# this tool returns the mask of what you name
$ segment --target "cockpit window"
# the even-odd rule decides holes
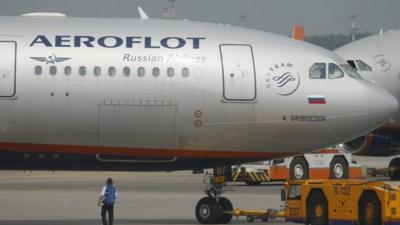
[[[356,71],[353,67],[348,64],[343,64],[345,65],[341,65],[341,66],[347,75],[353,78],[359,79],[363,79],[362,78]]]
[[[372,71],[372,68],[367,64],[363,61],[361,60],[356,60],[357,65],[360,71]]]
[[[348,60],[347,62],[357,71],[358,70],[354,61],[355,60]]]
[[[328,71],[329,71],[328,75],[329,79],[336,79],[344,77],[344,73],[340,68],[338,65],[331,63],[329,63]]]
[[[311,66],[309,74],[311,80],[312,79],[325,79],[326,77],[326,64],[324,63],[315,63]]]

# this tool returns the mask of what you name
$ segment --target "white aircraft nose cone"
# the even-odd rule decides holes
[[[380,122],[384,123],[390,120],[389,119],[393,118],[395,114],[399,112],[399,103],[397,99],[390,93],[384,89],[377,87],[370,92],[371,106],[371,111],[374,116],[375,116],[377,121],[382,121]]]

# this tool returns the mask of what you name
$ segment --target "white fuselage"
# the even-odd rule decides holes
[[[315,63],[327,63],[344,64],[343,60],[329,52],[302,42],[279,36],[247,29],[199,23],[156,20],[57,18],[26,18],[4,17],[0,19],[0,71],[3,75],[0,85],[0,134],[0,147],[1,151],[79,153],[195,157],[259,157],[268,155],[272,157],[302,152],[339,143],[364,134],[386,122],[398,105],[388,93],[362,80],[345,76],[339,79],[310,80],[309,75],[310,67]],[[309,104],[309,96],[323,96],[325,104]],[[286,73],[290,75],[277,84],[278,77]],[[378,106],[372,106],[371,101],[380,102]]]
[[[389,31],[389,32],[365,38],[348,44],[335,50],[335,52],[346,60],[354,61],[361,76],[375,84],[384,88],[394,95],[400,101],[400,45],[397,44],[400,42],[400,31]],[[357,63],[358,60],[361,60],[367,64],[372,70],[367,70]],[[400,113],[396,113],[394,120],[398,124],[400,120]]]

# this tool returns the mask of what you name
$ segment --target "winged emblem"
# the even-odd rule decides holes
[[[63,62],[68,60],[72,58],[62,57],[58,57],[54,54],[49,55],[51,56],[45,57],[30,57],[31,59],[41,62],[45,62],[47,64],[54,64],[58,62]]]

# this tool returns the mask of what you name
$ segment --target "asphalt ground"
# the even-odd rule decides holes
[[[194,175],[189,172],[174,172],[170,173],[162,172],[153,173],[139,172],[108,173],[96,172],[41,172],[1,171],[0,176],[0,225],[88,225],[101,224],[100,217],[100,209],[97,204],[101,189],[107,177],[112,177],[119,192],[119,198],[115,206],[115,225],[142,224],[198,224],[194,214],[194,209],[198,200],[203,197],[203,175]],[[223,195],[231,200],[235,208],[255,209],[281,208],[280,194],[281,184],[266,184],[258,186],[247,186],[240,183],[236,183],[229,186],[230,191]],[[234,218],[230,224],[248,224],[245,218]],[[277,219],[267,224],[289,224],[281,219]],[[255,221],[255,225],[262,221]]]

